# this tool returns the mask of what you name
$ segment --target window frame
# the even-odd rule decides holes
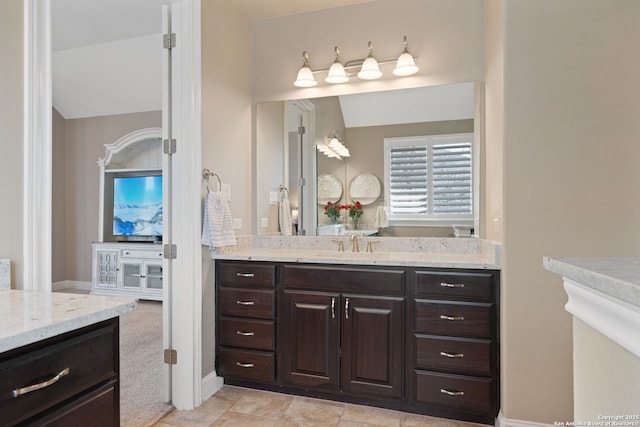
[[[477,177],[476,171],[477,167],[476,154],[477,150],[474,133],[468,132],[466,133],[459,133],[432,135],[424,135],[405,137],[390,137],[384,138],[384,203],[390,226],[413,226],[426,227],[474,226],[477,206],[477,187],[476,183]],[[430,146],[442,144],[459,144],[461,143],[470,143],[471,151],[471,183],[470,187],[471,193],[471,212],[467,214],[392,214],[390,207],[391,200],[390,193],[390,154],[392,148],[407,146]],[[427,185],[432,186],[431,181]]]

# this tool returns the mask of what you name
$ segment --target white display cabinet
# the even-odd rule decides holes
[[[109,172],[160,169],[164,169],[161,140],[162,132],[161,128],[146,128],[131,132],[113,143],[105,145],[105,156],[97,161],[100,169],[99,208],[99,242],[92,243],[92,294],[99,295],[120,296],[151,300],[163,300],[163,256],[162,245],[158,243],[130,242],[104,242],[104,223],[109,220],[104,217],[105,209],[105,174]]]
[[[132,297],[140,299],[153,300],[163,300],[163,259],[162,246],[158,244],[130,243],[93,243],[93,279],[92,294],[102,295]]]

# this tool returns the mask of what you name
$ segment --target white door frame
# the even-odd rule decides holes
[[[201,0],[182,0],[174,24],[180,24],[182,36],[175,51],[174,94],[173,134],[178,143],[178,153],[174,159],[174,196],[173,218],[174,226],[174,242],[178,247],[178,257],[173,262],[173,307],[170,323],[174,334],[173,347],[178,353],[178,362],[172,369],[172,393],[174,406],[183,411],[201,405],[201,342],[202,330],[201,307],[202,281],[202,260],[200,241],[200,214],[201,96],[200,62],[201,52]],[[24,233],[23,237],[24,259],[23,289],[51,291],[52,236],[51,232],[52,116],[51,35],[51,0],[24,0],[24,194]]]

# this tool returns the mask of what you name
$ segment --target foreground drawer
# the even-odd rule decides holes
[[[218,264],[218,273],[219,283],[223,286],[275,286],[276,282],[276,269],[275,265],[254,263],[236,263],[222,262]]]
[[[493,335],[493,304],[487,303],[452,303],[440,301],[424,300],[415,300],[415,329],[422,332],[450,335],[456,335],[491,338]]]
[[[472,273],[416,271],[416,283],[415,296],[436,298],[493,301],[495,297],[494,294],[493,283],[494,273]]]
[[[274,350],[274,326],[272,321],[237,319],[234,318],[220,317],[218,325],[218,332],[219,342],[221,346],[226,346],[250,348],[268,350]]]
[[[462,411],[472,414],[494,416],[496,402],[492,401],[493,380],[486,378],[467,377],[459,375],[442,374],[432,372],[414,371],[416,401],[449,410]]]
[[[275,358],[274,354],[270,352],[248,351],[220,348],[218,355],[218,371],[221,376],[265,382],[272,382],[275,378]]]
[[[396,270],[389,268],[361,268],[332,266],[330,267],[314,265],[285,265],[282,270],[284,288],[309,289],[315,291],[363,292],[398,295],[404,293],[405,274],[404,270]]]
[[[101,328],[54,344],[47,345],[29,352],[17,355],[0,363],[0,425],[12,425],[17,422],[23,421],[85,391],[90,388],[106,380],[117,378],[118,362],[117,325],[109,324]]]
[[[274,303],[275,293],[271,290],[248,290],[233,288],[226,288],[220,287],[218,292],[219,306],[219,311],[221,315],[261,318],[266,319],[272,319],[274,316]]]
[[[452,371],[456,373],[464,373],[491,376],[492,341],[483,339],[443,337],[415,334],[416,366],[425,369]]]

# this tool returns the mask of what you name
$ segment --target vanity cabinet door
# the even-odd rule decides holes
[[[280,357],[282,378],[283,384],[328,390],[337,390],[339,386],[339,355],[340,295],[336,293],[327,293],[284,290],[282,297],[282,314],[278,330],[281,335],[278,353]]]
[[[399,398],[403,397],[403,316],[404,297],[381,297],[343,294],[342,337],[342,388],[344,392]]]

